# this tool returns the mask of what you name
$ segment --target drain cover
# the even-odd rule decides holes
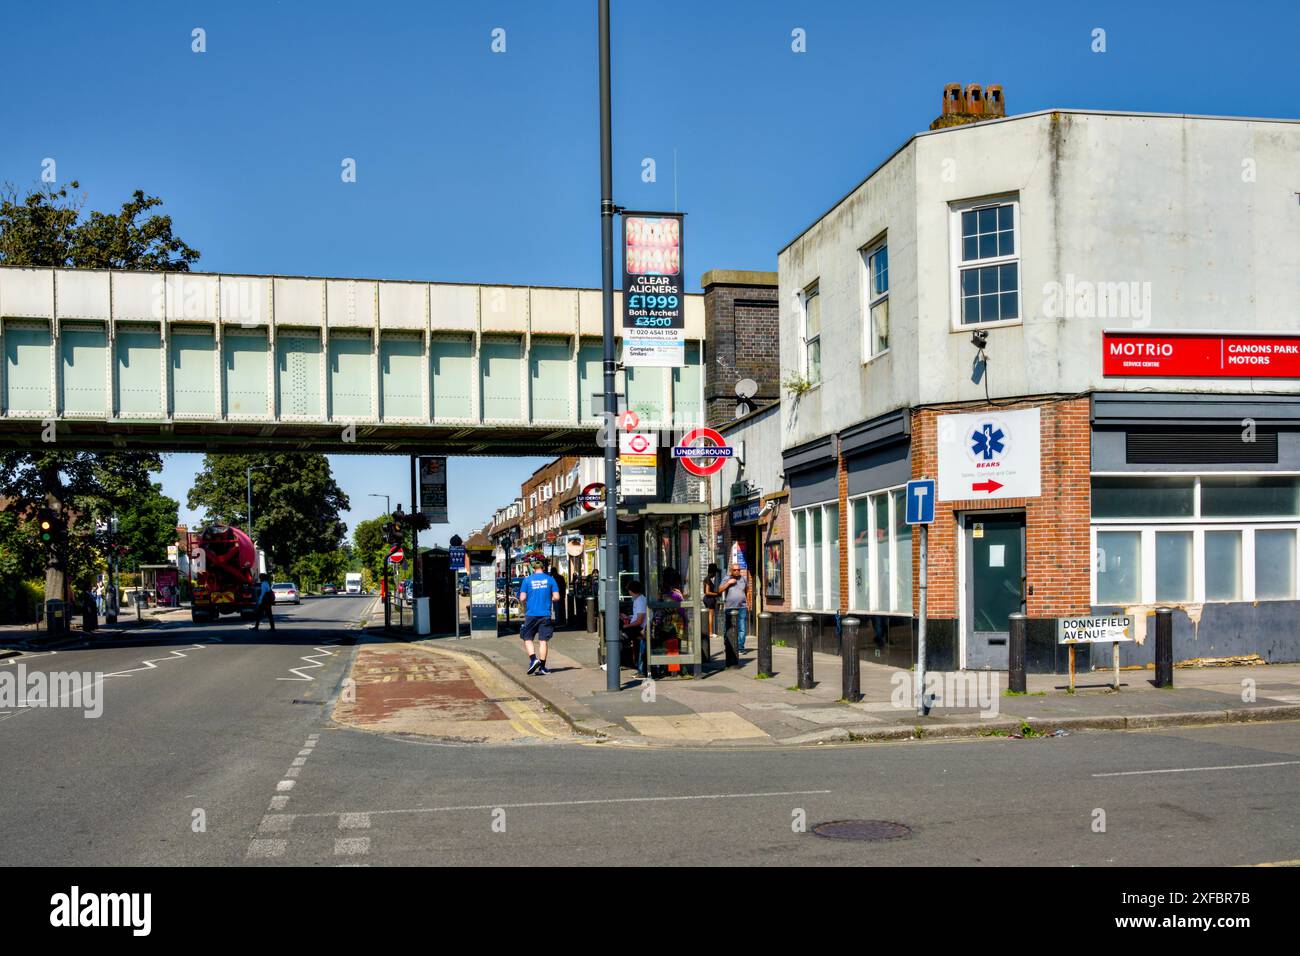
[[[893,840],[909,837],[912,832],[909,827],[895,822],[875,820],[843,820],[816,824],[811,831],[819,836],[834,839],[875,842]]]

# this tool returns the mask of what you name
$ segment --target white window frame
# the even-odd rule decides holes
[[[849,613],[863,614],[913,616],[913,609],[898,607],[896,578],[898,568],[897,555],[897,513],[898,501],[895,492],[905,492],[906,484],[899,484],[852,496],[847,501],[849,551],[848,560],[849,590]],[[856,595],[853,584],[857,575],[857,549],[853,546],[858,530],[852,522],[855,502],[867,500],[867,541],[866,570],[869,601],[875,606],[862,608],[855,605]],[[876,512],[869,499],[885,494],[888,505],[888,523],[887,536],[884,542],[890,562],[886,606],[881,606],[881,592],[876,558],[877,540],[877,525]],[[911,583],[909,579],[908,590],[910,595]]]
[[[1023,324],[1025,313],[1025,280],[1021,253],[1022,245],[1019,195],[1014,193],[951,203],[949,207],[950,259],[951,264],[950,287],[951,309],[951,332],[968,333],[973,330],[1015,326]],[[968,269],[1017,263],[1019,318],[967,324],[962,323],[961,273]],[[962,262],[961,213],[983,208],[1006,205],[1012,206],[1014,247],[1013,254]]]
[[[805,286],[798,294],[798,302],[800,317],[800,366],[803,377],[814,387],[820,386],[822,379],[822,355],[819,347],[818,371],[816,380],[811,377],[810,355],[808,329],[808,301],[815,296],[820,298],[820,280],[816,279]],[[822,327],[814,338],[821,345],[825,325],[824,314],[822,320]]]
[[[888,234],[860,249],[862,269],[861,294],[864,305],[863,316],[863,363],[868,363],[888,353],[891,349],[888,345],[879,352],[872,351],[875,339],[872,317],[873,309],[882,302],[887,302],[890,297],[890,289],[887,284],[885,292],[877,295],[874,290],[871,262],[872,257],[883,251],[888,259]]]
[[[1193,594],[1190,603],[1205,603],[1205,532],[1210,531],[1237,531],[1241,533],[1241,591],[1237,601],[1213,601],[1208,603],[1247,603],[1256,601],[1255,560],[1255,533],[1262,530],[1294,530],[1297,538],[1296,579],[1293,583],[1295,597],[1257,599],[1265,602],[1300,600],[1300,516],[1206,517],[1201,516],[1201,495],[1202,479],[1238,477],[1271,478],[1300,477],[1297,472],[1217,472],[1195,473],[1145,472],[1093,472],[1090,477],[1161,478],[1184,477],[1193,479],[1193,514],[1188,517],[1153,518],[1090,518],[1090,603],[1098,606],[1097,585],[1098,532],[1117,531],[1140,531],[1141,581],[1138,605],[1156,605],[1156,533],[1162,531],[1191,531],[1193,535]]]
[[[838,529],[833,543],[828,532],[827,509],[838,509],[839,501],[827,501],[791,509],[790,522],[790,536],[795,548],[792,581],[792,609],[799,612],[822,613],[839,611],[839,587],[834,595],[827,594],[830,574],[833,564],[838,578],[838,563],[831,560],[833,545],[839,541]],[[819,586],[820,606],[811,606],[802,592],[799,569],[801,561],[809,561],[807,575],[810,580],[816,580]],[[814,576],[811,560],[814,522],[813,512],[819,512],[822,530],[822,543],[818,563],[818,573]],[[807,515],[805,537],[801,540],[798,531],[798,518],[801,513]]]

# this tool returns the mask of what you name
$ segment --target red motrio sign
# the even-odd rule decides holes
[[[1110,377],[1152,376],[1171,377],[1231,377],[1300,378],[1300,334],[1174,333],[1151,333],[1108,331],[1103,333],[1103,375]]]

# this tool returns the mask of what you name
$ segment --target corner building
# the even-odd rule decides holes
[[[1125,666],[1152,662],[1154,607],[1175,607],[1174,656],[1180,662],[1254,656],[1269,662],[1300,660],[1300,217],[1293,158],[1300,153],[1300,124],[1294,121],[1057,110],[948,126],[917,134],[779,253],[782,466],[788,495],[791,610],[817,616],[820,647],[837,651],[836,623],[849,612],[862,618],[866,658],[906,665],[915,655],[919,536],[904,522],[904,484],[913,477],[938,478],[939,496],[929,539],[928,667],[1006,668],[1008,613],[1021,610],[1029,616],[1029,670],[1063,672],[1067,649],[1056,645],[1057,618],[1115,611],[1135,614],[1135,641],[1120,645]],[[1110,666],[1109,646],[1101,646],[1094,665]]]

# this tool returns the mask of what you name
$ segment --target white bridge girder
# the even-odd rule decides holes
[[[335,452],[389,450],[456,453],[547,454],[595,448],[602,375],[600,290],[299,277],[0,267],[0,445],[21,447],[54,439],[78,447],[149,447],[164,450],[200,450],[217,447],[293,447]],[[686,296],[687,366],[680,370],[644,368],[619,373],[619,390],[649,428],[686,429],[702,423],[704,368],[703,296]]]

